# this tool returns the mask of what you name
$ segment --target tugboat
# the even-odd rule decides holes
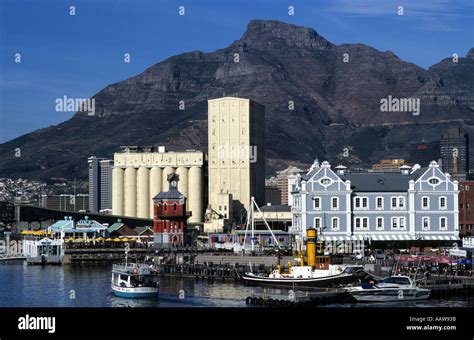
[[[139,298],[154,297],[158,295],[159,291],[159,279],[158,272],[152,267],[146,264],[130,263],[127,262],[129,246],[130,245],[126,244],[125,253],[125,263],[121,264],[114,264],[112,270],[111,286],[113,293],[117,296],[125,298]]]
[[[307,230],[307,264],[305,265],[303,256],[300,254],[300,262],[298,266],[293,266],[289,262],[289,273],[280,273],[280,266],[270,274],[266,276],[247,272],[242,277],[245,283],[249,284],[264,285],[279,287],[297,287],[301,288],[310,287],[335,287],[360,281],[359,280],[358,274],[363,272],[363,266],[353,266],[334,263],[333,259],[328,255],[320,255],[316,256],[316,242],[317,234],[316,229],[311,228]]]
[[[430,295],[430,290],[416,287],[415,281],[413,281],[409,276],[390,276],[381,280],[376,284],[365,283],[360,286],[347,288],[346,291],[358,302],[382,302],[405,301],[428,299]]]

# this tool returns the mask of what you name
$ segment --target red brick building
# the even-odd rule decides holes
[[[464,182],[460,182],[459,189],[460,190],[459,197],[459,230],[462,235],[467,236],[474,235],[474,181],[468,181]]]
[[[175,172],[168,174],[167,179],[169,183],[169,191],[159,193],[153,198],[154,206],[154,219],[153,223],[154,239],[154,245],[158,248],[182,246],[184,242],[184,235],[187,219],[192,215],[186,211],[186,197],[178,191],[178,186],[179,176]]]

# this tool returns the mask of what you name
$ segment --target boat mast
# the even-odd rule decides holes
[[[253,204],[253,197],[251,197],[250,211],[251,221],[251,242],[251,251],[253,252],[255,249],[255,228],[254,221]]]
[[[125,243],[125,249],[124,247],[125,255],[125,267],[127,267],[128,256],[129,248],[130,250],[129,245],[129,243],[127,243],[129,242]]]
[[[262,212],[256,203],[254,199],[254,197],[251,198],[251,203],[253,204],[261,215],[264,222],[272,237],[275,242],[275,243],[279,249],[281,249],[280,245],[277,239],[269,225]],[[252,211],[253,212],[253,208]],[[253,215],[253,213],[251,214]]]

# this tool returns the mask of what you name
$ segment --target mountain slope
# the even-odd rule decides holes
[[[345,164],[366,164],[383,157],[407,157],[409,143],[423,140],[436,140],[444,128],[446,120],[460,120],[470,133],[474,110],[473,103],[468,100],[473,94],[473,78],[474,61],[472,51],[455,65],[448,58],[427,70],[401,60],[391,52],[383,52],[361,44],[334,45],[311,29],[274,21],[255,20],[250,22],[244,35],[226,48],[210,53],[196,51],[175,56],[152,66],[139,75],[106,87],[94,96],[96,103],[96,116],[90,116],[81,111],[69,120],[58,125],[35,131],[0,145],[0,176],[20,176],[47,179],[51,177],[85,178],[87,169],[86,159],[90,154],[110,158],[120,145],[129,144],[139,145],[162,144],[173,150],[196,149],[207,150],[207,99],[234,94],[254,100],[266,106],[267,173],[280,168],[291,162],[311,163],[315,157]],[[380,98],[393,97],[420,97],[421,111],[417,117],[409,113],[380,112]],[[21,148],[22,157],[14,158],[14,148]],[[351,150],[348,157],[344,157],[343,151],[346,147]],[[350,57],[348,62],[343,62],[346,54]],[[289,109],[291,101],[295,105],[293,110]]]

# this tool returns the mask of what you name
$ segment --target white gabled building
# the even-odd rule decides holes
[[[293,233],[304,235],[307,228],[313,227],[321,230],[325,240],[330,241],[357,240],[384,241],[433,241],[429,243],[441,243],[435,241],[459,241],[458,214],[458,181],[451,181],[451,176],[442,172],[435,160],[426,168],[402,166],[399,173],[349,172],[343,165],[332,169],[329,163],[325,161],[319,166],[313,167],[306,175],[296,177],[292,183],[292,202],[293,224],[291,229]]]

